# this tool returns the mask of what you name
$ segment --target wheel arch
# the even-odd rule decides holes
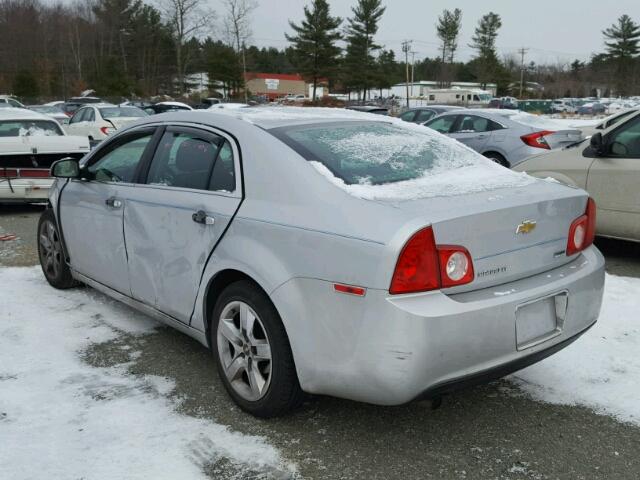
[[[511,164],[509,161],[503,153],[494,148],[491,149],[483,152],[482,155],[488,158],[492,155],[494,155],[500,157],[504,161],[507,168],[511,168]]]

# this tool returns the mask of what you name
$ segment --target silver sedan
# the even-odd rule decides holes
[[[566,127],[551,120],[516,110],[498,109],[471,109],[455,112],[449,112],[440,115],[423,124],[459,141],[485,156],[506,167],[513,167],[528,158],[552,149],[560,148],[578,142],[584,138],[579,128]]]
[[[52,167],[57,181],[38,227],[40,258],[45,278],[57,289],[87,284],[192,336],[212,350],[225,389],[241,408],[257,416],[281,415],[300,403],[304,391],[384,405],[397,405],[419,398],[437,398],[458,388],[502,376],[533,363],[567,346],[596,322],[601,304],[604,278],[603,257],[592,244],[595,206],[585,192],[502,168],[459,143],[423,127],[395,119],[337,109],[250,108],[222,113],[198,111],[151,116],[114,134],[81,161],[61,160]]]

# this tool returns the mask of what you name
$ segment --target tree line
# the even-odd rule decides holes
[[[147,97],[163,94],[181,97],[189,88],[189,73],[207,72],[212,87],[222,89],[230,97],[244,94],[244,72],[299,73],[313,85],[314,97],[318,83],[328,82],[332,91],[350,92],[361,98],[406,80],[410,65],[414,70],[414,79],[436,79],[443,88],[455,81],[473,81],[481,84],[496,83],[500,95],[517,92],[521,73],[527,82],[544,84],[544,92],[524,86],[527,97],[592,96],[598,88],[603,95],[640,94],[640,26],[628,15],[621,16],[615,24],[603,30],[604,51],[593,55],[589,61],[540,65],[525,62],[513,54],[499,56],[496,43],[503,20],[491,11],[479,19],[469,45],[475,53],[467,62],[457,60],[463,13],[460,9],[446,10],[435,20],[439,47],[437,56],[414,60],[405,51],[401,57],[375,39],[386,9],[381,0],[354,0],[349,18],[343,19],[332,15],[327,0],[310,0],[304,8],[300,23],[290,22],[290,32],[284,35],[289,44],[285,49],[250,46],[252,13],[257,6],[257,0],[222,0],[223,11],[213,12],[205,0],[161,0],[153,4],[138,0],[78,0],[74,3],[52,3],[41,0],[0,0],[0,93],[11,93],[26,99],[70,97],[90,87],[105,97]]]

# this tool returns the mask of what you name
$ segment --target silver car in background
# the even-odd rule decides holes
[[[573,144],[584,138],[580,129],[567,127],[552,120],[515,110],[497,109],[469,109],[442,114],[423,124],[459,141],[488,158],[506,167],[512,167],[530,157],[552,149],[559,148]]]
[[[65,159],[52,167],[57,182],[38,226],[39,253],[44,276],[56,288],[69,288],[81,281],[188,334],[212,349],[224,387],[240,408],[263,418],[281,414],[300,404],[303,392],[335,396],[382,405],[396,405],[420,398],[436,398],[455,389],[497,378],[541,360],[571,343],[598,320],[604,284],[604,258],[592,244],[595,206],[584,191],[502,168],[460,144],[426,128],[395,119],[339,109],[293,108],[248,108],[220,113],[208,111],[177,112],[146,118],[116,133],[79,162]]]

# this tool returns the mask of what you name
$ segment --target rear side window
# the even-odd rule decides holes
[[[359,184],[370,185],[385,184],[415,179],[442,169],[449,169],[477,163],[477,155],[456,142],[439,136],[425,128],[408,124],[392,124],[384,122],[343,122],[339,123],[285,127],[268,130],[291,147],[307,160],[320,163],[334,175],[348,185]]]
[[[451,132],[463,133],[486,132],[502,128],[499,124],[489,119],[482,117],[471,115],[464,115],[459,123],[457,128]]]
[[[421,123],[428,121],[436,115],[434,111],[430,110],[421,110],[416,117],[415,121]]]
[[[409,111],[400,115],[400,118],[405,121],[411,122],[413,121],[416,114],[416,112],[414,111]]]
[[[0,121],[0,137],[36,136],[61,136],[63,134],[58,123],[53,121],[31,120],[9,120],[7,121]]]
[[[200,135],[196,133],[171,131],[165,133],[154,155],[147,178],[147,184],[168,186],[201,190],[226,191],[231,192],[235,190],[235,176],[233,151],[228,141],[212,134]]]

